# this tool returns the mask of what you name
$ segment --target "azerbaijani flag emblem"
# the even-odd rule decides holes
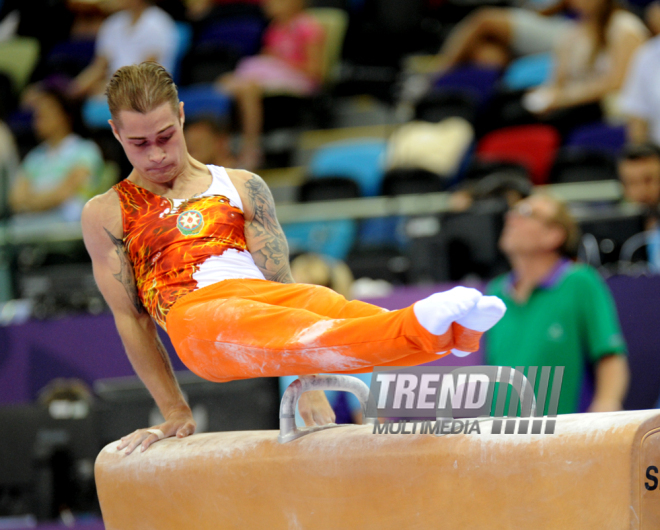
[[[202,214],[198,211],[194,210],[190,210],[181,213],[177,219],[177,228],[182,234],[188,236],[198,234],[204,226],[204,222]]]

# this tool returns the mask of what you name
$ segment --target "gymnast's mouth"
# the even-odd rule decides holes
[[[152,168],[149,168],[148,171],[153,172],[162,172],[169,169],[174,165],[172,164],[174,163],[163,166],[156,167]]]

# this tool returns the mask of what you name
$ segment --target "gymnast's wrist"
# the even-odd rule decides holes
[[[167,408],[163,413],[163,417],[167,420],[184,415],[187,416],[192,416],[192,412],[188,404],[184,401],[176,404]]]

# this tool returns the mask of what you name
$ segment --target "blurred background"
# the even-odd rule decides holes
[[[346,296],[397,309],[458,282],[479,287],[510,268],[497,243],[509,208],[535,191],[544,190],[567,202],[583,233],[576,259],[598,268],[613,294],[629,353],[631,380],[625,409],[654,408],[660,392],[659,333],[660,210],[660,61],[652,62],[660,9],[653,1],[633,0],[618,4],[605,0],[277,0],[0,0],[0,426],[0,528],[103,528],[93,480],[93,460],[104,445],[140,427],[158,422],[158,411],[141,383],[133,376],[106,304],[96,288],[78,221],[83,202],[129,175],[131,168],[110,129],[102,88],[114,69],[126,62],[157,59],[172,72],[186,110],[186,135],[191,155],[205,163],[256,170],[270,186],[289,243],[296,281],[328,285]],[[278,428],[279,382],[268,379],[211,384],[186,372],[163,334],[183,389],[191,403],[200,431]],[[254,99],[246,87],[256,83],[246,72],[254,56],[287,61],[286,82],[279,83],[279,66],[271,66]],[[339,421],[352,421],[350,402],[340,399],[335,404]],[[482,364],[480,351],[467,359],[442,359],[445,364]]]

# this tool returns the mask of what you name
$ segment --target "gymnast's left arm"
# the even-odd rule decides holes
[[[228,169],[228,173],[238,192],[243,204],[245,221],[245,234],[247,246],[257,266],[268,280],[283,283],[294,283],[290,268],[288,246],[285,235],[276,216],[274,200],[268,187],[260,176],[246,171]],[[303,394],[299,401],[299,410],[306,425],[320,425],[335,422],[335,414],[323,391],[311,391]]]
[[[289,264],[289,250],[285,235],[277,219],[273,197],[268,187],[261,177],[255,174],[238,170],[231,170],[230,176],[236,187],[243,203],[245,222],[245,236],[248,249],[252,256],[255,263],[267,280],[283,283],[294,283]]]

